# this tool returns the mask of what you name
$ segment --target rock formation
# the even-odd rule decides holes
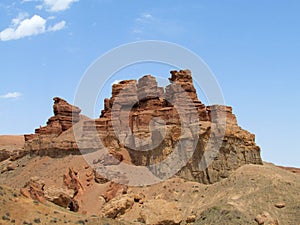
[[[112,98],[104,100],[105,107],[98,119],[84,122],[83,131],[88,132],[96,129],[104,145],[110,152],[116,149],[125,149],[129,152],[132,163],[136,165],[149,167],[156,176],[160,177],[167,173],[183,159],[190,158],[177,174],[183,178],[204,183],[214,183],[229,176],[232,171],[247,163],[261,164],[260,149],[255,143],[255,136],[238,126],[236,118],[231,107],[218,105],[206,106],[199,100],[193,82],[191,73],[189,70],[171,71],[170,84],[164,89],[158,86],[155,78],[148,74],[137,81],[128,79],[112,86]],[[168,162],[167,168],[158,168],[152,165],[159,164],[170,156],[176,146],[178,146],[178,153],[182,155],[173,162]],[[203,154],[217,147],[219,143],[218,153],[212,156]],[[188,155],[189,149],[194,149],[193,155]],[[199,164],[205,165],[200,168]],[[188,143],[187,139],[193,141]]]
[[[77,123],[80,119],[79,115],[81,111],[79,108],[71,105],[61,98],[56,97],[52,100],[54,100],[53,110],[54,112],[54,116],[48,119],[47,126],[41,127],[35,130],[35,135],[25,135],[25,142],[34,138],[38,135],[58,135],[67,130],[73,126],[73,124]]]
[[[113,218],[114,219],[121,215],[125,214],[125,213],[131,209],[134,204],[134,199],[127,196],[121,196],[121,197],[114,199],[102,208],[102,216],[109,218]]]
[[[22,195],[28,198],[31,198],[40,202],[45,202],[46,198],[45,199],[44,186],[45,186],[44,181],[40,180],[40,178],[38,177],[32,177],[20,191]]]
[[[261,164],[260,149],[255,143],[255,136],[238,126],[236,118],[231,107],[218,105],[206,106],[198,99],[190,70],[182,70],[178,71],[171,71],[170,84],[164,88],[158,86],[155,76],[147,75],[138,80],[126,80],[112,86],[112,98],[104,100],[104,107],[99,118],[95,120],[86,120],[82,122],[80,136],[66,147],[61,137],[76,123],[80,120],[80,109],[71,105],[59,98],[54,99],[54,116],[49,119],[46,127],[36,129],[35,135],[25,135],[25,149],[51,152],[51,147],[62,151],[66,148],[71,149],[89,150],[93,149],[98,150],[104,148],[108,149],[108,157],[104,156],[100,159],[94,159],[91,164],[100,164],[104,167],[118,164],[123,160],[129,157],[127,163],[139,166],[146,166],[153,174],[161,179],[165,178],[175,170],[178,175],[186,179],[203,183],[214,183],[229,176],[232,171],[245,164]],[[47,137],[47,141],[41,141],[42,137]],[[99,145],[98,135],[102,141]]]
[[[24,146],[26,151],[31,151],[31,153],[46,154],[48,155],[59,156],[61,150],[76,150],[77,146],[75,141],[73,135],[69,135],[65,138],[63,134],[71,128],[83,118],[80,114],[81,110],[77,107],[70,104],[61,98],[55,97],[54,102],[53,108],[54,116],[50,117],[47,122],[46,126],[35,129],[35,134],[24,135],[25,140],[25,144]],[[64,137],[58,140],[55,139],[60,137]],[[60,151],[54,151],[58,149]]]
[[[120,184],[113,182],[111,182],[108,189],[103,195],[103,199],[104,198],[106,202],[108,202],[114,198],[119,195],[126,194],[127,192],[128,187],[125,185]]]
[[[79,180],[76,176],[74,170],[69,168],[69,172],[64,175],[64,183],[67,188],[58,188],[53,186],[49,187],[46,186],[44,181],[37,177],[32,177],[25,185],[20,191],[22,195],[28,198],[42,202],[49,201],[53,203],[62,207],[67,208],[71,211],[77,212],[79,209],[79,205],[77,199],[78,195],[82,194],[83,188]]]

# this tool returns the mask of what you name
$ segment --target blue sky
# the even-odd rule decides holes
[[[197,0],[185,1],[172,0],[156,1],[134,0],[130,1],[102,0],[0,0],[0,72],[1,76],[0,89],[0,134],[15,134],[32,133],[36,127],[43,125],[52,114],[52,98],[59,95],[72,103],[79,82],[87,68],[100,56],[111,49],[126,43],[141,40],[161,40],[176,43],[193,51],[206,62],[214,73],[222,89],[226,104],[231,105],[242,127],[256,134],[257,143],[261,146],[263,159],[279,164],[300,167],[300,155],[298,143],[300,135],[299,103],[300,93],[299,85],[300,75],[300,2],[296,0],[287,1],[269,0],[231,0],[217,1],[213,0],[201,1]],[[170,67],[159,65],[143,65],[131,70],[125,70],[115,79],[136,78],[148,73],[168,77]],[[110,87],[103,91],[105,97],[109,97]],[[99,102],[99,113],[102,106]]]

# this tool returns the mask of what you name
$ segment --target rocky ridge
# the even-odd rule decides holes
[[[191,73],[188,69],[179,71],[171,71],[170,84],[165,88],[159,87],[154,76],[147,75],[138,80],[131,80],[123,81],[112,86],[112,98],[104,100],[105,108],[98,119],[84,122],[83,130],[88,133],[96,129],[105,147],[113,151],[117,149],[127,151],[133,164],[140,166],[147,166],[157,177],[163,177],[179,163],[183,160],[186,164],[178,171],[178,175],[186,179],[203,183],[214,183],[228,176],[232,171],[245,164],[261,164],[260,149],[255,143],[255,135],[239,127],[231,107],[218,105],[206,106],[199,100],[193,82]],[[221,140],[220,151],[211,160],[209,155],[205,157],[205,152],[215,148]],[[168,160],[177,146],[179,158]],[[162,161],[167,165],[159,168],[150,166],[160,164]],[[210,166],[204,169],[198,167],[200,163]]]
[[[158,178],[168,177],[174,170],[182,178],[207,184],[217,182],[227,177],[235,170],[244,164],[262,164],[260,149],[255,143],[255,135],[239,127],[231,107],[218,105],[206,106],[198,99],[190,70],[182,70],[180,71],[171,71],[170,84],[165,88],[158,86],[155,76],[147,75],[137,80],[126,80],[112,86],[112,98],[104,100],[104,107],[99,118],[95,120],[86,119],[80,120],[80,109],[59,98],[54,98],[54,116],[48,120],[47,126],[37,129],[34,135],[25,135],[25,149],[33,152],[38,151],[46,155],[55,149],[59,151],[74,150],[101,151],[108,148],[108,155],[92,161],[99,167],[115,165],[126,159],[126,163],[138,166],[146,166]],[[67,139],[65,134],[76,128],[79,132],[75,133],[76,138],[71,134]],[[219,146],[217,154],[213,152],[215,146]],[[178,164],[180,168],[175,168]],[[206,154],[211,152],[215,154]]]
[[[41,135],[54,135],[59,136],[62,132],[67,130],[72,127],[75,123],[79,122],[80,118],[79,115],[81,111],[78,107],[74,106],[73,106],[61,98],[55,97],[54,100],[53,98],[54,102],[53,108],[54,116],[48,119],[47,124],[47,126],[42,127],[35,129],[35,134],[31,135],[25,135],[25,141],[29,141],[35,138],[36,136]]]
[[[24,137],[25,140],[24,149],[32,154],[39,155],[47,155],[53,157],[62,157],[69,154],[81,154],[77,146],[76,141],[73,134],[74,129],[81,129],[82,122],[88,118],[80,114],[81,110],[77,107],[70,104],[62,98],[57,97],[53,98],[54,102],[53,108],[54,116],[50,117],[47,122],[47,125],[36,129],[34,134],[25,134]]]

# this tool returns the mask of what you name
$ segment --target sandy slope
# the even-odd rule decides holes
[[[162,208],[175,207],[168,209],[170,213],[180,215],[183,221],[193,214],[197,219],[194,224],[257,224],[254,219],[260,214],[266,211],[281,224],[297,224],[300,220],[300,175],[291,172],[267,163],[263,166],[255,165],[247,165],[240,168],[227,179],[212,185],[206,185],[193,182],[187,182],[179,178],[174,178],[155,185],[143,187],[130,187],[127,194],[116,198],[126,198],[142,192],[145,197],[143,204],[136,203],[122,215],[118,216],[115,220],[127,221],[131,223],[139,224],[148,217],[159,218],[168,215],[162,215]],[[19,194],[18,190],[33,176],[39,176],[44,180],[47,186],[63,187],[63,176],[71,166],[77,171],[85,188],[85,194],[81,197],[82,205],[81,213],[84,212],[88,215],[100,215],[104,205],[110,206],[110,202],[103,205],[100,196],[107,189],[107,184],[100,185],[94,182],[87,184],[85,175],[89,172],[86,161],[79,155],[60,158],[40,157],[33,157],[27,156],[15,162],[18,166],[15,170],[0,174],[0,185],[7,185],[17,189],[13,191]],[[14,219],[33,221],[34,217],[39,216],[47,222],[54,217],[65,219],[53,213],[54,209],[67,218],[67,223],[72,224],[80,219],[84,220],[88,217],[84,215],[71,213],[65,210],[52,205],[45,206],[33,204],[31,200],[17,197],[23,199],[14,203],[14,198],[4,204],[2,195],[0,197],[0,223],[5,224],[1,219],[8,210]],[[25,214],[14,214],[13,204],[20,211],[27,209]],[[276,208],[277,203],[284,203],[285,208]],[[84,224],[96,224],[89,220]],[[42,210],[42,214],[37,212]]]
[[[193,182],[188,182],[179,178],[174,178],[151,186],[135,187],[130,187],[127,194],[117,197],[116,202],[140,194],[145,195],[142,204],[135,202],[132,207],[122,213],[114,220],[100,219],[103,207],[113,208],[112,202],[104,203],[101,195],[107,190],[109,183],[99,185],[94,180],[87,182],[87,174],[91,173],[91,169],[81,155],[68,155],[63,157],[53,158],[46,156],[41,157],[28,155],[13,162],[6,161],[0,162],[0,170],[8,164],[14,164],[14,169],[0,174],[0,224],[22,224],[26,222],[34,224],[38,221],[42,224],[49,224],[53,223],[62,224],[122,224],[117,221],[127,221],[127,224],[141,224],[143,220],[148,224],[162,224],[158,220],[167,220],[176,214],[184,225],[191,216],[196,219],[193,224],[229,225],[234,224],[257,224],[255,217],[266,212],[281,225],[289,224],[294,225],[300,222],[300,180],[299,169],[279,167],[269,163],[262,165],[247,165],[240,168],[228,178],[212,185],[206,185]],[[63,175],[67,173],[69,168],[73,168],[77,173],[84,187],[84,193],[80,198],[81,208],[79,213],[73,213],[50,203],[42,204],[26,198],[19,195],[21,189],[32,176],[37,176],[44,180],[46,187],[64,187],[63,180]],[[0,136],[0,148],[20,149],[23,145],[23,136]],[[284,204],[283,208],[276,207],[277,204]],[[177,224],[171,222],[167,224]]]
[[[11,148],[20,149],[23,147],[24,143],[24,136],[22,135],[0,135],[0,150],[3,149],[7,149],[8,151],[7,147]]]
[[[14,189],[6,187],[7,186],[0,185],[0,225],[13,224],[40,224],[44,225],[53,224],[82,224],[80,225],[89,224],[118,225],[125,224],[120,222],[109,219],[102,218],[98,218],[95,216],[87,216],[80,214],[73,213],[55,205],[51,203],[42,204],[36,201],[31,200],[24,197],[19,194],[19,190]]]

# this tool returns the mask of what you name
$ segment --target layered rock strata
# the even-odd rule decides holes
[[[232,171],[247,163],[262,164],[260,149],[255,143],[255,136],[249,132],[239,127],[231,107],[218,105],[206,106],[199,100],[193,82],[191,73],[188,69],[180,71],[171,71],[170,84],[165,88],[159,87],[154,77],[147,75],[138,80],[129,80],[113,85],[112,90],[112,98],[104,100],[105,107],[98,119],[84,122],[83,131],[88,132],[96,129],[104,146],[111,151],[115,149],[124,149],[130,154],[131,162],[135,165],[148,167],[156,176],[163,178],[178,166],[178,175],[186,179],[206,183],[214,183],[229,176]],[[205,154],[211,151],[213,154]]]
[[[77,123],[82,119],[82,116],[80,115],[81,109],[68,103],[68,102],[61,98],[55,97],[54,102],[53,108],[54,116],[50,117],[47,122],[47,125],[36,129],[34,134],[30,134],[24,135],[25,140],[25,144],[24,146],[26,151],[31,151],[31,153],[48,154],[46,155],[59,156],[65,150],[72,150],[77,152],[77,146],[75,141],[73,135],[64,135]],[[60,153],[61,149],[63,151]]]
[[[159,86],[154,76],[147,75],[138,80],[126,80],[112,86],[112,98],[104,100],[104,107],[99,118],[95,120],[85,120],[77,133],[71,148],[83,150],[100,149],[106,149],[108,156],[102,156],[98,159],[93,159],[92,164],[101,164],[100,167],[118,165],[121,161],[138,166],[145,166],[156,176],[162,179],[174,173],[186,179],[203,183],[214,183],[229,176],[232,171],[245,164],[262,164],[260,149],[255,143],[255,135],[239,127],[231,107],[218,105],[206,106],[198,99],[190,70],[181,70],[179,71],[171,71],[170,84],[164,88]],[[64,151],[65,145],[58,143],[59,137],[63,136],[79,118],[80,109],[71,105],[60,99],[55,99],[54,112],[55,116],[49,119],[47,126],[36,130],[36,134],[25,136],[27,148],[33,150],[37,148],[37,137],[45,136],[49,137],[54,136],[57,138],[50,138],[56,147]],[[52,146],[48,145],[46,149],[50,150]],[[73,115],[73,120],[68,116]],[[44,147],[39,147],[42,152]]]

